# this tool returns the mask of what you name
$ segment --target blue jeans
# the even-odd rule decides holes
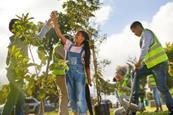
[[[68,72],[67,71],[66,80],[67,86],[69,98],[70,104],[73,112],[77,112],[81,114],[80,115],[87,112],[87,106],[85,94],[85,84],[86,86],[85,77],[84,69],[83,67],[74,65],[75,66],[71,66],[68,68],[70,68]]]
[[[136,71],[136,73],[133,77],[133,84],[132,88],[133,88],[132,98],[132,102],[137,103],[138,103],[139,91],[139,86],[140,82],[139,82],[142,77],[146,77],[148,75],[153,74],[156,82],[157,87],[160,92],[163,96],[164,100],[165,99],[167,107],[169,111],[173,111],[173,100],[170,94],[169,90],[167,86],[168,69],[168,65],[167,62],[163,62],[163,63],[157,65],[150,69],[147,69],[146,65],[143,65],[140,69]]]
[[[155,101],[156,106],[161,106],[160,93],[157,87],[155,86],[151,88],[151,89],[153,93],[153,97]]]

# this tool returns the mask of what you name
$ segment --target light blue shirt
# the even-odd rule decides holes
[[[45,24],[42,28],[38,35],[39,38],[42,39],[44,38],[50,29],[51,28],[47,25],[49,24]]]
[[[142,32],[140,43],[141,50],[140,59],[141,60],[143,60],[145,56],[148,52],[150,47],[154,41],[154,38],[152,37],[154,37],[152,33],[150,33],[152,32],[147,29],[143,29],[145,30]]]

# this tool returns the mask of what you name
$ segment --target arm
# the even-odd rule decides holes
[[[6,61],[6,65],[9,65],[10,59],[10,53],[9,50],[7,56]]]
[[[13,43],[11,36],[10,38],[10,42],[11,42],[8,47],[8,51],[6,61],[6,65],[9,65],[10,61],[11,53],[10,55],[10,50],[12,46],[12,41]]]
[[[47,23],[42,27],[40,33],[39,31],[38,37],[41,39],[43,39],[50,29],[52,27],[50,23],[51,23],[51,19],[49,19]]]
[[[66,43],[66,39],[62,33],[60,29],[59,22],[58,24],[58,19],[56,15],[56,11],[53,11],[51,14],[51,19],[53,22],[54,27],[57,35],[61,40],[64,45]]]
[[[91,87],[92,86],[91,81],[90,72],[90,68],[89,67],[85,67],[86,74],[87,76],[88,83]]]
[[[147,54],[151,44],[152,44],[154,40],[153,37],[152,33],[150,31],[146,31],[145,29],[142,39],[141,53],[138,61],[136,64],[136,67],[138,70],[141,65],[141,63],[145,56]]]

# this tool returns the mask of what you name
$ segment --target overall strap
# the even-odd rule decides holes
[[[80,52],[80,54],[81,56],[84,51],[84,49],[83,46]]]
[[[72,43],[66,52],[65,57],[66,61],[67,60],[69,51],[70,51],[73,45]]]
[[[68,50],[69,52],[71,50],[72,46],[73,46],[75,45],[71,44]]]

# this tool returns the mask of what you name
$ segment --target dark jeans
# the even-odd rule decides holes
[[[169,111],[173,111],[173,100],[170,94],[169,90],[167,86],[168,69],[168,65],[167,62],[163,62],[163,63],[157,65],[150,69],[147,69],[146,65],[143,65],[140,69],[136,71],[136,73],[133,77],[133,84],[132,88],[133,86],[132,102],[137,103],[138,103],[139,91],[139,86],[140,82],[139,82],[142,77],[146,77],[148,75],[153,74],[157,85],[157,87],[163,96],[164,100],[165,99],[167,107]]]

